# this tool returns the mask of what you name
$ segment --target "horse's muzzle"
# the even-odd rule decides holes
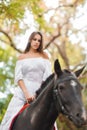
[[[87,124],[87,118],[85,110],[83,110],[82,115],[78,115],[78,114],[75,116],[70,116],[69,118],[75,125],[75,126],[79,128],[80,127],[86,126]]]

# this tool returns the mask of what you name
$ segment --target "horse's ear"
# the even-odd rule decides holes
[[[84,70],[85,66],[82,67],[82,68],[74,72],[77,77],[79,77],[83,70]]]
[[[60,64],[57,58],[54,63],[54,68],[55,72],[59,77],[62,73],[62,72]]]

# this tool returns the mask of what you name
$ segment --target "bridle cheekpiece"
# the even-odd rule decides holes
[[[62,99],[61,94],[58,88],[58,84],[59,84],[65,81],[71,80],[75,80],[77,79],[73,76],[69,76],[62,79],[57,79],[57,76],[55,73],[54,78],[54,83],[53,92],[53,96],[55,104],[57,110],[60,111],[58,110],[59,106],[60,106],[62,114],[63,114],[67,117],[72,120],[73,116],[72,114],[71,116],[69,112],[68,114],[67,107],[66,109],[62,102]],[[57,83],[56,81],[57,80]]]

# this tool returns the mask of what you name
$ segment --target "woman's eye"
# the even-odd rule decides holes
[[[33,40],[36,41],[35,37]]]
[[[34,38],[33,40],[36,41],[41,42],[41,40],[39,39]]]
[[[41,42],[41,40],[38,40],[38,42]]]

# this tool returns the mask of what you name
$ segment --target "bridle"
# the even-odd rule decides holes
[[[58,84],[62,83],[62,82],[64,82],[64,81],[69,81],[69,80],[76,80],[76,78],[74,76],[69,76],[62,79],[57,80],[56,78],[54,78],[53,96],[56,108],[59,111],[58,109],[60,105],[61,110],[62,114],[64,114],[65,116],[71,120],[74,118],[73,115],[70,114],[67,110],[67,108],[64,106],[62,102],[63,101],[63,97],[62,97],[60,92],[58,88]],[[56,82],[56,80],[58,81]],[[54,76],[55,77],[55,76]]]

